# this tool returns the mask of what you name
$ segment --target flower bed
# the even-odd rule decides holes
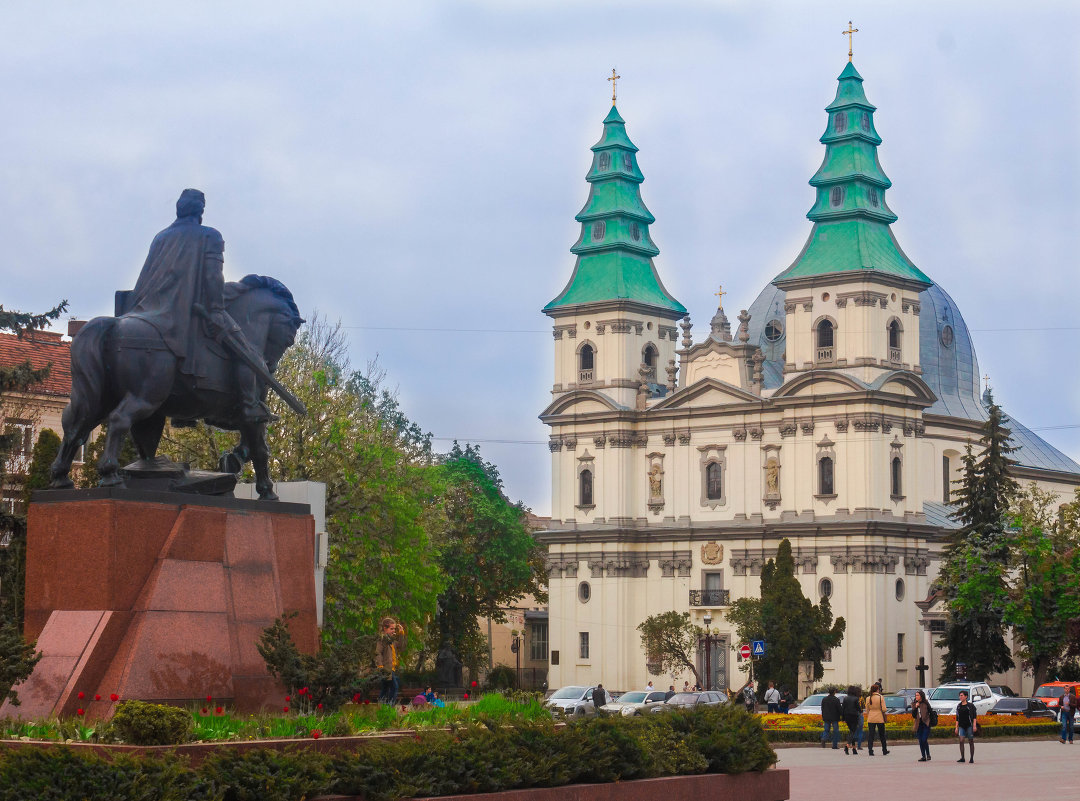
[[[760,716],[770,742],[815,742],[820,740],[823,732],[823,723],[821,717],[816,715],[799,715],[768,714]],[[979,737],[1031,736],[1043,736],[1060,733],[1060,725],[1045,719],[988,715],[979,717]],[[910,715],[890,715],[885,727],[887,739],[903,740],[914,739]],[[956,716],[940,715],[938,726],[932,729],[932,737],[953,737]],[[846,739],[847,726],[841,725],[841,740]],[[864,728],[864,740],[868,735],[868,729]]]
[[[611,782],[695,774],[762,772],[777,761],[759,719],[731,706],[635,718],[596,718],[558,726],[551,720],[501,726],[491,721],[454,726],[450,731],[421,732],[389,742],[371,741],[349,753],[287,752],[224,743],[196,767],[174,755],[147,757],[79,754],[66,747],[17,747],[0,751],[0,785],[11,798],[41,798],[48,788],[62,785],[67,798],[141,799],[149,785],[160,799],[291,799],[333,794],[360,796],[371,801],[403,798]]]

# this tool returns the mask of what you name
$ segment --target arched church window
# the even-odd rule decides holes
[[[593,476],[591,470],[585,469],[579,473],[579,505],[584,506],[593,506]]]
[[[819,495],[834,495],[834,467],[832,458],[828,456],[824,456],[819,459],[818,465],[819,469]]]
[[[633,172],[633,159],[631,154],[627,153],[623,155],[623,162],[624,170],[628,172]]]
[[[888,325],[888,334],[889,360],[893,362],[900,362],[902,358],[902,331],[899,321],[893,319]]]
[[[783,335],[783,328],[782,323],[778,320],[770,320],[765,327],[764,334],[767,341],[773,343],[778,341]]]
[[[722,472],[722,465],[718,462],[710,462],[706,467],[706,498],[710,500],[721,500],[723,497]]]
[[[844,131],[847,126],[847,116],[846,112],[837,112],[834,114],[833,123],[834,131],[838,133]]]
[[[870,120],[869,113],[864,111],[861,116],[861,127],[864,132],[870,132]]]
[[[610,153],[604,152],[599,155],[598,160],[598,169],[602,171],[609,169],[610,165]]]
[[[604,238],[606,230],[606,225],[604,221],[593,222],[591,231],[593,240],[598,241]]]
[[[830,200],[832,207],[838,207],[843,203],[844,197],[844,188],[840,186],[834,186],[831,191]]]
[[[879,197],[877,189],[874,187],[870,187],[868,192],[870,204],[875,208],[879,208]]]
[[[582,347],[579,353],[579,368],[583,370],[591,370],[594,366],[594,351],[591,345],[585,344]]]
[[[816,351],[817,357],[817,361],[824,362],[834,361],[834,343],[835,339],[833,322],[827,319],[823,319],[818,323],[816,331],[817,339],[817,346]]]
[[[901,458],[897,456],[892,459],[891,464],[891,494],[894,498],[898,498],[902,497],[902,462]]]
[[[645,346],[643,354],[643,361],[647,367],[654,368],[656,364],[657,352],[655,347],[651,343]]]
[[[636,222],[631,222],[629,228],[630,233],[631,237],[634,241],[640,241],[641,237],[641,232],[639,224]]]
[[[819,583],[819,596],[825,598],[831,598],[833,593],[833,585],[831,579],[826,577],[821,579]]]

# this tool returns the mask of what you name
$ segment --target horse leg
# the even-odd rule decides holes
[[[74,484],[70,477],[70,469],[78,449],[85,444],[98,421],[81,409],[75,397],[65,409],[62,416],[64,435],[60,450],[50,468],[51,481],[50,488],[57,489],[66,489],[73,488]]]
[[[131,432],[134,425],[154,415],[163,403],[165,398],[158,399],[137,397],[129,392],[108,416],[108,427],[104,452],[98,466],[101,486],[122,486],[124,483],[119,471],[118,459],[124,436]]]
[[[131,435],[141,460],[151,461],[155,458],[162,434],[166,419],[166,415],[159,410],[155,414],[132,424]]]
[[[248,449],[256,477],[256,488],[260,500],[275,501],[279,499],[274,490],[274,485],[269,475],[269,452],[266,440],[266,423],[245,423],[241,429],[241,443]]]

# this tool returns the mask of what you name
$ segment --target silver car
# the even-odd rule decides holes
[[[823,700],[827,697],[827,693],[816,693],[806,698],[799,704],[789,710],[789,714],[800,714],[821,715],[821,705]],[[846,693],[836,693],[836,698],[842,703],[846,697]]]
[[[694,691],[692,692],[680,692],[675,694],[662,705],[655,706],[650,710],[654,712],[669,711],[684,709],[690,709],[701,706],[719,706],[729,702],[727,695],[719,691]]]
[[[596,714],[592,698],[593,687],[583,686],[568,686],[557,690],[545,700],[544,706],[550,710],[555,717],[580,717]]]
[[[617,715],[630,716],[642,713],[648,708],[663,703],[668,693],[661,691],[631,691],[623,693],[618,699],[601,706],[600,713],[608,715]]]

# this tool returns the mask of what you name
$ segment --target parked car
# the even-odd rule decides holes
[[[999,699],[992,694],[988,685],[980,682],[966,682],[959,681],[945,683],[932,691],[928,697],[931,707],[940,715],[955,715],[959,700],[959,694],[962,690],[967,692],[969,701],[975,705],[977,714],[981,715],[989,712]]]
[[[821,703],[828,693],[816,693],[806,698],[799,704],[788,711],[792,714],[800,714],[821,715]],[[846,697],[846,693],[836,693],[836,698],[842,702]]]
[[[1054,713],[1056,717],[1060,702],[1061,697],[1069,690],[1076,688],[1076,694],[1080,697],[1080,685],[1074,682],[1064,682],[1057,681],[1046,683],[1037,688],[1032,696],[1043,701],[1050,710]]]
[[[887,715],[895,715],[904,714],[910,711],[911,698],[914,698],[914,692],[910,698],[901,694],[883,696],[886,708]]]
[[[902,688],[892,695],[903,696],[907,698],[909,707],[916,694],[921,689],[928,698],[935,688],[931,687],[932,688]]]
[[[642,713],[646,708],[662,704],[665,700],[667,693],[663,691],[630,691],[620,695],[618,700],[610,702],[600,708],[600,713],[607,715],[618,715],[629,716]]]
[[[990,685],[990,689],[992,693],[1002,698],[1015,698],[1019,696],[1010,687],[1002,685]]]
[[[991,714],[996,715],[1021,716],[1028,718],[1041,718],[1056,719],[1056,714],[1053,710],[1049,709],[1044,701],[1036,698],[1000,698],[997,703],[991,710]]]
[[[651,712],[671,711],[681,709],[689,709],[700,706],[718,706],[729,702],[726,694],[719,691],[708,691],[696,692],[678,692],[664,703],[652,707]]]
[[[550,710],[554,716],[575,716],[579,717],[596,714],[592,698],[593,687],[581,686],[568,686],[557,690],[544,702],[544,706]]]

